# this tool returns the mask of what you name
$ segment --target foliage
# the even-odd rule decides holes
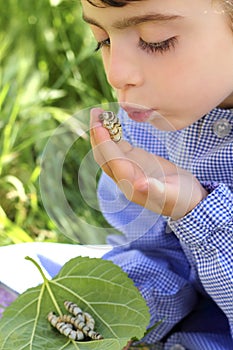
[[[39,267],[45,282],[40,286],[28,290],[7,308],[0,322],[0,349],[11,350],[16,347],[22,349],[70,349],[89,350],[93,349],[110,350],[120,350],[127,344],[128,340],[134,337],[142,338],[150,319],[147,304],[133,283],[122,270],[111,262],[100,259],[94,259],[78,257],[67,262],[57,276],[49,282]],[[66,313],[63,304],[65,300],[75,302],[82,310],[91,314],[96,322],[96,330],[104,336],[103,340],[84,342],[72,341],[60,334],[50,326],[46,319],[49,312],[54,310],[57,315]]]
[[[6,1],[0,0],[1,5],[0,39],[1,43],[0,52],[0,108],[1,112],[0,131],[0,245],[34,240],[41,241],[49,240],[66,242],[71,241],[60,233],[55,222],[49,218],[43,206],[40,194],[39,183],[39,177],[41,170],[41,157],[47,141],[58,126],[76,112],[88,107],[108,101],[113,101],[114,97],[105,80],[102,66],[98,55],[93,53],[95,46],[93,39],[87,27],[82,23],[80,1],[64,0],[41,0],[36,2],[29,0],[12,0]],[[83,158],[90,148],[88,134],[85,130],[78,143],[73,145],[68,154],[63,172],[64,188],[71,206],[75,212],[79,209],[78,215],[94,225],[106,224],[100,213],[90,208],[84,203],[78,190],[74,191],[74,184],[77,178],[77,170]],[[88,120],[80,122],[80,128],[84,130],[83,123],[87,125]],[[59,212],[60,219],[64,217],[65,213]],[[56,184],[52,183],[52,187],[56,192]]]

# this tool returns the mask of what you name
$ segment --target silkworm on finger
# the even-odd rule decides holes
[[[99,119],[102,123],[103,127],[105,127],[108,131],[110,135],[110,137],[114,142],[118,142],[121,140],[122,136],[122,128],[118,117],[111,111],[104,111],[99,115]]]

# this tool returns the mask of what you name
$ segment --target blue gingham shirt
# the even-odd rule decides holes
[[[168,132],[158,130],[147,123],[138,123],[129,119],[124,111],[120,111],[119,115],[122,125],[124,139],[136,147],[142,148],[151,153],[159,155],[192,172],[210,194],[184,217],[176,221],[159,215],[127,200],[112,180],[103,173],[99,183],[98,193],[101,209],[110,224],[124,235],[109,235],[109,242],[115,247],[104,258],[109,259],[120,266],[133,280],[147,302],[151,315],[151,326],[160,320],[164,321],[144,339],[150,343],[159,343],[163,349],[216,350],[233,350],[233,158],[233,110],[216,108],[193,124],[181,130]]]

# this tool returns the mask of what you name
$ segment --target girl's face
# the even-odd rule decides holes
[[[226,14],[218,3],[211,0],[197,0],[193,1],[181,0],[144,0],[130,3],[123,7],[95,7],[86,0],[81,0],[83,7],[83,17],[89,23],[100,48],[107,77],[110,84],[116,90],[119,102],[131,118],[137,121],[146,121],[161,129],[181,129],[193,123],[225,100],[229,101],[229,97],[233,92],[233,33]],[[96,4],[100,5],[99,0],[94,0]]]

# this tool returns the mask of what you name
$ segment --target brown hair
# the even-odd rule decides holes
[[[221,2],[223,1],[223,6],[227,14],[228,13],[229,15],[231,20],[232,26],[233,24],[233,0],[223,0]]]
[[[87,0],[88,2],[94,6],[99,7],[113,6],[114,7],[122,7],[132,2],[136,2],[141,0]]]

